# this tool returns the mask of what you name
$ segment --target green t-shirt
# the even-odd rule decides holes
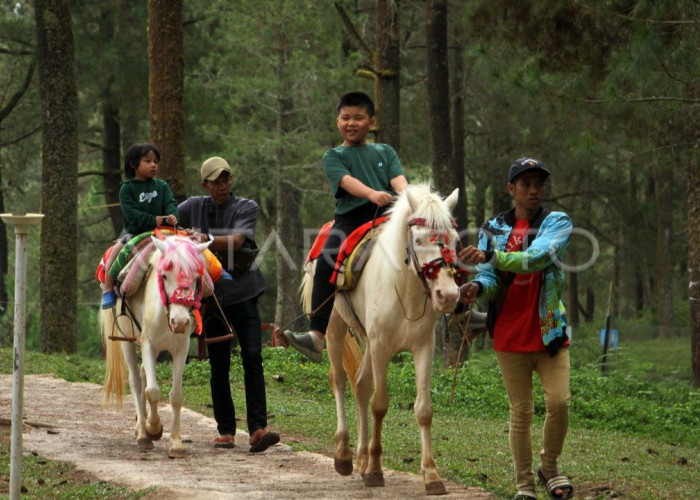
[[[323,161],[324,170],[328,179],[331,191],[335,196],[336,214],[343,214],[368,202],[368,200],[351,195],[338,185],[345,175],[349,175],[371,188],[378,191],[383,191],[396,195],[390,184],[391,179],[404,174],[403,168],[396,152],[390,145],[381,143],[369,143],[361,146],[338,146],[329,150],[324,154]]]
[[[129,178],[122,182],[119,195],[120,205],[124,219],[124,230],[128,233],[135,235],[154,229],[156,225],[156,216],[171,215],[177,215],[177,204],[170,188],[166,182],[160,179],[153,178],[146,181],[140,181],[134,178]]]

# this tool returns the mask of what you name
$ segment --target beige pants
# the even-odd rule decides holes
[[[557,472],[557,460],[562,451],[564,441],[568,428],[570,395],[569,388],[570,364],[568,347],[563,347],[553,359],[546,352],[526,353],[497,351],[496,354],[509,398],[510,414],[509,441],[515,467],[517,488],[527,490],[535,490],[535,475],[532,468],[533,459],[531,437],[531,426],[534,409],[532,373],[536,372],[540,379],[544,393],[546,415],[543,431],[543,447],[540,453],[541,466],[546,473]]]

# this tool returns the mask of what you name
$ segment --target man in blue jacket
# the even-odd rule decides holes
[[[540,161],[532,158],[520,158],[510,165],[507,188],[515,207],[490,218],[480,229],[478,247],[468,246],[459,253],[461,260],[477,265],[478,272],[473,281],[461,287],[461,301],[467,304],[477,299],[489,302],[487,323],[509,398],[510,414],[509,442],[514,462],[518,492],[514,500],[536,499],[535,476],[532,466],[531,426],[534,409],[532,379],[533,371],[538,374],[545,394],[546,414],[543,435],[543,447],[540,453],[541,466],[537,471],[537,476],[546,488],[550,498],[572,498],[574,489],[567,477],[559,474],[557,464],[568,428],[570,362],[565,310],[561,300],[564,276],[561,264],[572,229],[571,219],[564,212],[549,212],[541,206],[547,180],[551,174]]]

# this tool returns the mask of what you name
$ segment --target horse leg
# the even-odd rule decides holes
[[[421,465],[425,490],[427,495],[442,495],[447,493],[444,483],[437,471],[433,454],[431,428],[433,412],[430,393],[431,368],[434,349],[434,338],[430,335],[430,340],[414,350],[414,356],[416,384],[416,399],[414,407],[416,419],[420,429],[421,443]]]
[[[170,403],[173,413],[173,419],[169,443],[169,458],[185,458],[185,449],[181,440],[180,425],[180,416],[183,399],[182,384],[183,373],[189,345],[189,337],[187,337],[188,344],[180,346],[179,352],[171,353],[173,358],[172,375],[172,388],[169,395]]]
[[[361,362],[356,382],[356,390],[355,394],[357,419],[357,452],[356,467],[363,477],[367,469],[368,461],[368,431],[369,427],[368,420],[368,406],[373,384],[373,380],[371,366],[371,355],[369,347],[367,347]]]
[[[163,428],[158,411],[158,405],[160,398],[160,389],[157,382],[156,369],[156,354],[148,341],[142,344],[142,359],[143,369],[145,373],[146,383],[144,391],[145,398],[149,406],[148,415],[146,421],[146,434],[154,440],[159,440],[162,436]]]
[[[379,349],[374,349],[372,353],[372,370],[374,381],[374,392],[370,402],[370,405],[373,417],[373,423],[372,436],[369,445],[369,452],[367,468],[363,477],[365,485],[369,487],[380,486],[384,485],[383,473],[381,463],[382,446],[381,443],[381,436],[383,420],[388,410],[387,370],[390,357],[385,353],[379,352]]]
[[[351,474],[353,469],[352,458],[352,452],[349,446],[349,434],[347,426],[345,407],[345,391],[347,376],[342,364],[343,346],[346,333],[346,325],[337,319],[337,313],[334,312],[326,332],[327,349],[330,361],[330,378],[336,404],[337,426],[335,434],[336,448],[334,458],[335,470],[341,475],[346,476]]]
[[[129,375],[129,382],[136,411],[136,419],[135,430],[137,442],[137,449],[140,451],[147,451],[153,449],[153,445],[152,440],[147,436],[145,425],[146,420],[145,407],[141,396],[142,392],[142,377],[140,376],[136,353],[135,345],[131,343],[122,342],[122,350],[125,361],[128,367]]]

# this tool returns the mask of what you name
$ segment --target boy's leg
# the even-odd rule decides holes
[[[543,447],[540,456],[543,473],[548,477],[557,473],[557,460],[561,453],[568,428],[570,395],[569,388],[570,368],[569,351],[568,347],[562,347],[553,359],[544,352],[537,364],[536,369],[542,384],[546,408],[546,417],[543,430]]]
[[[334,226],[315,265],[311,302],[310,325],[310,331],[296,334],[285,330],[284,335],[290,345],[316,363],[321,361],[324,344],[325,331],[328,325],[334,302],[335,285],[330,282],[335,266],[340,247],[350,231],[346,232],[342,227],[338,228]]]
[[[518,490],[535,491],[535,477],[532,468],[531,425],[534,410],[532,376],[534,365],[533,356],[538,353],[522,353],[497,351],[496,354],[508,395],[510,411],[509,442],[516,474],[516,485]]]

